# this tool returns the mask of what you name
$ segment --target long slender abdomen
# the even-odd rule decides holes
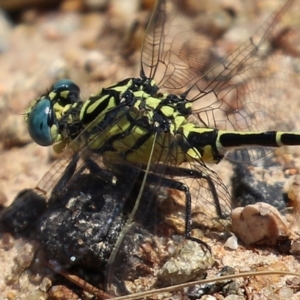
[[[267,131],[265,132],[235,132],[219,131],[216,142],[217,149],[220,149],[224,147],[230,147],[251,146],[249,145],[255,146],[280,147],[286,145],[300,145],[300,133],[294,132]]]

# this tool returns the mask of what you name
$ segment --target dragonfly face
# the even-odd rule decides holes
[[[42,96],[36,101],[32,105],[25,113],[25,119],[28,124],[28,131],[32,139],[38,144],[42,146],[48,146],[52,145],[60,140],[60,133],[59,122],[63,115],[65,109],[69,110],[71,106],[79,100],[80,91],[78,86],[69,80],[60,80],[54,84],[50,92]]]

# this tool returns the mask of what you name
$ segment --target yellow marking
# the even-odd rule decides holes
[[[118,92],[123,92],[127,90],[130,86],[131,84],[132,86],[132,80],[130,80],[127,84],[123,86],[122,84],[122,86],[118,86],[118,85],[112,87],[111,90],[114,90]],[[107,90],[110,88],[106,89]]]
[[[57,93],[53,91],[51,91],[48,95],[50,100],[53,100],[57,95]]]
[[[192,103],[191,102],[187,102],[185,105],[186,110],[187,109],[191,109],[192,107]]]
[[[176,131],[182,126],[184,125],[182,124],[186,124],[186,118],[182,116],[177,116],[174,121],[173,123],[172,121],[172,126],[174,123],[175,127],[173,133],[176,129]]]
[[[276,135],[276,141],[277,145],[281,147],[285,145],[281,142],[281,140],[282,134],[285,132],[277,132]]]
[[[67,145],[66,141],[64,140],[62,140],[58,142],[52,145],[54,146],[52,147],[55,152],[56,153],[58,154],[63,152],[65,149]]]
[[[188,156],[194,158],[192,159],[197,159],[201,158],[201,155],[197,149],[193,148],[189,148],[187,152],[187,154]]]
[[[153,147],[154,139],[154,135],[151,135],[145,143],[143,144],[137,149],[126,156],[126,160],[131,161],[129,162],[137,163],[146,164],[148,160],[151,151],[151,147]],[[174,162],[172,152],[171,154],[171,149],[168,147],[165,147],[164,142],[166,143],[162,138],[161,134],[156,140],[155,142],[154,149],[152,157],[152,163],[163,162],[161,161],[166,162],[172,161],[171,162],[176,164],[176,162]],[[145,133],[147,133],[146,130]],[[168,144],[169,147],[169,142]]]
[[[159,104],[160,104],[161,100],[159,99],[147,96],[146,102],[147,106],[153,109],[156,109]]]
[[[225,132],[224,131],[220,131],[219,129],[215,143],[216,145],[217,150],[221,152],[221,150],[222,152],[224,148],[220,141],[220,139],[221,135]]]
[[[73,105],[69,104],[64,106],[61,106],[57,101],[53,106],[54,111],[55,115],[58,120],[61,120],[62,116],[63,116],[69,113],[69,111],[73,106],[76,107],[77,105],[75,102]]]
[[[131,78],[125,85],[120,85],[120,83],[116,83],[111,86],[110,87],[101,89],[97,94],[93,94],[90,96],[94,97],[101,96],[101,95],[103,92],[104,91],[113,90],[118,92],[122,92],[127,90],[132,84],[133,82]]]
[[[210,145],[208,145],[203,148],[203,155],[202,157],[205,162],[210,163],[215,163],[218,162],[214,159],[213,155],[212,146]]]
[[[169,106],[163,106],[161,109],[161,110],[166,117],[171,117],[177,114],[174,112],[174,108],[173,108]]]
[[[105,100],[111,96],[108,95],[106,95],[100,98],[96,101],[92,103],[89,101],[90,104],[85,112],[85,113],[89,114],[94,112],[95,108],[96,110],[100,104]],[[115,100],[112,96],[109,100],[108,105],[103,111],[105,112],[111,105],[111,101],[115,102]],[[116,105],[114,102],[112,106],[115,107]]]
[[[102,134],[100,135],[97,133],[89,136],[88,140],[90,141],[89,145],[90,149],[94,150],[99,149],[106,143],[108,139],[127,130],[130,126],[131,125],[127,118],[123,117],[119,118],[118,123],[113,126],[111,126],[100,133]],[[87,130],[90,131],[94,129],[96,125],[88,126]],[[119,115],[115,117],[118,119]]]
[[[142,90],[134,92],[135,97],[144,99],[146,95],[146,99],[147,98],[150,96]]]
[[[57,142],[57,141],[61,140],[61,137],[58,133],[58,129],[56,125],[55,124],[50,128],[50,132],[51,138],[53,142]]]
[[[60,97],[63,98],[67,99],[68,95],[69,95],[69,91],[67,90],[63,91],[60,92]]]
[[[200,134],[209,133],[214,131],[215,129],[210,128],[206,128],[196,127],[198,126],[192,123],[186,123],[181,126],[183,130],[185,136],[187,137],[190,132],[196,132]]]

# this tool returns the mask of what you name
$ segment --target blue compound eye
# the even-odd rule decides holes
[[[58,81],[54,84],[52,89],[54,93],[58,95],[60,101],[65,101],[66,103],[64,104],[70,104],[78,101],[79,100],[80,90],[78,86],[72,81],[68,79],[63,79]]]
[[[31,137],[36,143],[42,146],[49,146],[53,144],[53,140],[51,134],[51,126],[54,124],[52,107],[51,106],[51,101],[46,98],[37,102],[35,106],[32,109],[28,117],[28,130]]]

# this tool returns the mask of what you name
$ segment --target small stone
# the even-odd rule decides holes
[[[232,236],[230,237],[229,237],[225,243],[225,247],[226,247],[232,250],[236,250],[238,247],[238,243],[237,238],[236,236]]]
[[[300,241],[298,240],[296,240],[292,242],[290,253],[295,255],[295,254],[299,255],[300,251]]]
[[[48,296],[49,294],[49,298],[58,300],[61,299],[80,299],[78,295],[75,294],[75,293],[65,286],[61,285],[56,285],[58,286],[53,286],[49,291]]]
[[[52,285],[52,280],[51,282],[50,278],[46,277],[44,279],[43,277],[42,283],[40,285],[40,287],[39,287],[41,291],[46,292],[50,289]]]
[[[171,285],[178,284],[189,281],[194,280],[205,275],[205,270],[212,267],[214,260],[210,252],[206,249],[204,249],[203,245],[195,241],[187,240],[177,248],[177,253],[166,262],[159,271],[157,275],[159,279],[167,285]]]
[[[289,287],[286,286],[282,287],[280,290],[279,288],[278,294],[281,300],[282,299],[289,299],[294,296],[293,290]]]
[[[6,294],[7,299],[10,300],[15,300],[16,298],[16,294],[14,292],[10,291]]]
[[[244,243],[247,245],[253,244],[262,245],[276,245],[278,240],[288,236],[289,232],[288,227],[282,219],[278,210],[274,207],[266,203],[258,202],[258,203],[244,207],[239,207],[233,210],[232,215],[232,226],[233,230],[242,241]]]

